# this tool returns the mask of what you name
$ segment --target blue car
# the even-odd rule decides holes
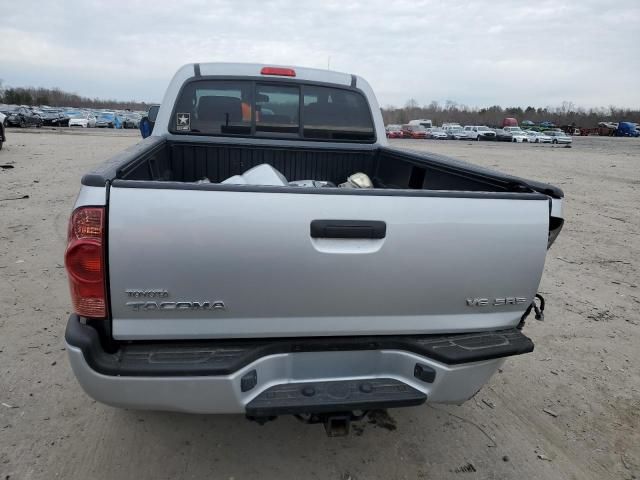
[[[616,130],[615,134],[616,136],[635,137],[639,137],[640,133],[637,129],[635,124],[630,122],[620,122]]]

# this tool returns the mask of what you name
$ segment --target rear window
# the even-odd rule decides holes
[[[375,142],[375,131],[368,103],[362,94],[353,90],[331,87],[301,84],[272,83],[246,80],[200,80],[188,83],[183,89],[177,101],[169,129],[172,133],[185,134],[248,136],[282,138],[301,138],[317,140]]]
[[[269,85],[256,84],[256,133],[272,133],[298,136],[300,128],[299,117],[300,93],[298,87],[291,86]]]
[[[251,85],[234,82],[218,81],[216,82],[201,82],[189,84],[184,88],[176,106],[176,111],[172,123],[172,129],[179,133],[241,134],[250,134],[252,125],[253,89]]]

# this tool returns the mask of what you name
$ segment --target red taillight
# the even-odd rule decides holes
[[[280,76],[295,77],[296,75],[295,70],[289,68],[275,67],[264,67],[260,70],[262,75],[273,75]]]
[[[104,207],[81,207],[74,211],[70,220],[68,234],[68,242],[65,254],[65,265],[68,273],[72,302],[76,313],[81,316],[92,318],[106,318],[106,293],[104,255],[105,211]]]

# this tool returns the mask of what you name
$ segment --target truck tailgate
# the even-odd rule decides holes
[[[432,333],[488,330],[515,325],[537,291],[544,264],[548,237],[549,200],[538,194],[434,196],[314,194],[111,187],[109,201],[108,242],[109,287],[113,337],[117,339],[178,339]]]

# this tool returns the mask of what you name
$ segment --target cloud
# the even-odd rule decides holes
[[[7,85],[55,86],[91,96],[152,101],[160,99],[173,72],[182,64],[195,61],[223,61],[289,64],[325,68],[330,57],[331,68],[360,74],[371,82],[382,105],[401,105],[411,97],[422,103],[450,99],[472,106],[496,104],[547,106],[567,100],[583,106],[615,105],[639,108],[640,91],[637,87],[640,70],[640,55],[635,54],[640,37],[640,2],[620,2],[610,9],[599,0],[575,2],[539,0],[534,3],[517,3],[506,0],[469,2],[409,1],[388,2],[300,1],[214,1],[184,0],[180,2],[92,1],[73,0],[54,2],[7,2],[0,20],[0,76]]]

